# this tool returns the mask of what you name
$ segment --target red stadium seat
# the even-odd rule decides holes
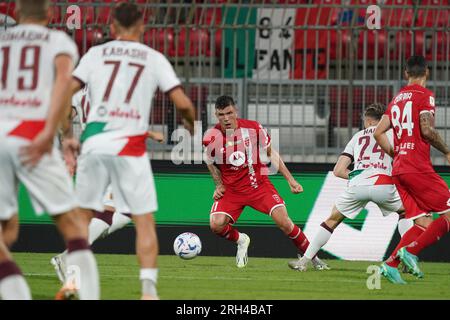
[[[78,47],[80,54],[83,54],[88,51],[89,48],[94,45],[98,43],[102,40],[103,36],[101,29],[91,28],[89,27],[85,29],[76,29],[74,35],[75,33],[75,41]]]
[[[183,56],[190,55],[188,56],[210,55],[210,49],[209,36],[208,32],[204,29],[198,29],[194,28],[192,29],[182,28],[179,33],[177,42],[179,46],[175,45],[175,47],[177,56]],[[187,43],[189,50],[185,48],[186,43]],[[187,36],[189,40],[186,42]]]
[[[173,29],[165,28],[167,29],[160,29],[153,28],[146,30],[143,36],[144,45],[145,44],[151,47],[156,50],[161,52],[166,55],[173,56],[175,55],[174,38],[174,33]]]
[[[60,24],[63,22],[62,19],[61,11],[62,7],[58,5],[55,4],[58,3],[58,0],[52,0],[52,6],[51,4],[52,12],[52,17],[50,21],[51,24]]]
[[[364,32],[360,32],[358,42],[358,59],[367,59],[372,60],[384,57],[385,56],[386,40],[387,35],[385,31],[381,30],[368,30]],[[364,43],[367,42],[366,53],[364,56]]]
[[[413,4],[412,0],[386,0],[384,4],[381,7],[381,15],[382,25],[393,26],[411,26],[413,22],[414,18],[414,13]]]
[[[347,57],[349,48],[349,45],[351,41],[351,35],[349,30],[341,30],[337,31],[333,29],[329,31],[324,32],[324,36],[330,37],[330,46],[328,48],[330,49],[329,56],[331,60],[342,59]]]
[[[450,6],[450,0],[423,0],[418,8],[417,24],[418,26],[433,27],[450,27],[450,10],[443,10],[440,6]]]
[[[1,2],[0,5],[0,14],[3,14],[8,16],[14,19],[15,21],[15,2]]]

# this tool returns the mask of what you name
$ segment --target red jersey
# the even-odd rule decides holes
[[[420,114],[424,112],[430,112],[434,114],[435,109],[435,105],[433,92],[419,85],[409,85],[402,88],[398,94],[393,99],[389,105],[385,113],[389,117],[394,133],[394,149],[393,176],[408,173],[423,173],[434,172],[430,157],[430,144],[422,138],[420,127]]]
[[[251,192],[265,184],[270,182],[267,176],[268,170],[267,166],[261,161],[260,154],[260,149],[265,150],[270,144],[270,137],[265,129],[258,122],[244,119],[237,119],[237,128],[234,130],[221,131],[220,123],[206,132],[202,143],[206,147],[207,159],[210,163],[214,163],[221,171],[223,183],[227,190],[238,193]]]

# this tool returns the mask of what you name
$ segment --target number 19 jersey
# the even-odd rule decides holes
[[[420,114],[427,112],[434,114],[435,108],[434,94],[431,91],[419,85],[409,85],[402,88],[398,94],[393,99],[389,105],[385,113],[389,117],[394,133],[394,152],[395,154],[393,166],[393,175],[398,175],[408,173],[425,173],[434,172],[430,157],[430,144],[422,138],[420,127]]]
[[[132,41],[115,40],[102,45],[92,47],[81,60],[73,75],[77,79],[88,86],[88,94],[90,101],[90,109],[86,126],[81,138],[82,146],[82,154],[92,153],[125,156],[143,156],[146,151],[146,141],[150,113],[153,96],[158,86],[162,91],[168,92],[181,84],[168,60],[162,54],[143,44]]]
[[[351,158],[354,163],[354,169],[349,175],[349,187],[356,186],[366,186],[392,184],[391,172],[392,170],[392,158],[384,152],[373,137],[376,127],[372,126],[360,131],[356,133],[347,145],[342,154]],[[392,145],[392,131],[387,132],[389,140]]]

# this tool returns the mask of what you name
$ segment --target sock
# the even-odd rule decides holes
[[[398,227],[398,231],[401,237],[411,228],[414,226],[414,222],[412,220],[403,218],[401,219],[399,219],[397,229]]]
[[[221,232],[217,233],[216,234],[228,240],[233,242],[237,242],[239,238],[239,232],[229,224],[227,224],[223,230]]]
[[[432,222],[424,232],[413,242],[407,246],[407,251],[412,254],[417,255],[425,248],[433,244],[439,240],[443,236],[450,231],[450,222],[446,215],[442,215],[442,216]]]
[[[407,231],[402,237],[399,243],[390,256],[386,261],[386,264],[391,267],[397,268],[400,262],[400,261],[396,255],[398,250],[403,247],[406,246],[418,238],[425,230],[426,229],[422,227],[417,225],[415,225]]]
[[[144,268],[140,270],[140,279],[142,283],[142,295],[148,295],[152,296],[157,297],[157,292],[156,287],[157,281],[158,269],[156,268]]]
[[[12,261],[5,261],[0,264],[0,295],[3,300],[31,300],[31,295],[30,290],[18,266]]]
[[[113,215],[112,218],[112,223],[108,230],[108,235],[124,227],[129,223],[132,221],[131,216],[130,214],[122,213],[120,213],[116,211]]]
[[[304,254],[307,249],[309,245],[309,242],[306,236],[298,226],[294,225],[294,227],[292,231],[288,235],[288,236],[293,242],[296,247],[301,254]]]
[[[96,261],[92,252],[86,240],[82,239],[77,239],[73,240],[70,240],[67,245],[68,252],[66,257],[67,273],[67,282],[75,282],[76,287],[79,289],[79,295],[81,300],[98,300],[100,296],[99,276]]]
[[[320,226],[320,227],[317,233],[307,249],[304,256],[309,259],[311,260],[316,256],[318,252],[329,240],[333,232],[333,229],[329,228],[324,221]]]
[[[110,226],[109,224],[108,224],[103,220],[97,218],[93,218],[90,223],[89,226],[89,235],[88,240],[89,244],[92,244],[106,232]]]
[[[245,242],[246,238],[243,233],[238,233],[238,238],[236,242],[238,243],[236,244],[243,244]]]

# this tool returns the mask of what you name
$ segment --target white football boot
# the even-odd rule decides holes
[[[250,243],[250,239],[248,235],[243,233],[241,233],[241,234],[244,239],[242,243],[237,245],[236,264],[238,268],[242,268],[246,266],[248,261],[248,248]]]
[[[50,262],[53,265],[58,278],[61,282],[63,285],[66,281],[66,273],[65,256],[64,254],[60,254],[53,257]]]

